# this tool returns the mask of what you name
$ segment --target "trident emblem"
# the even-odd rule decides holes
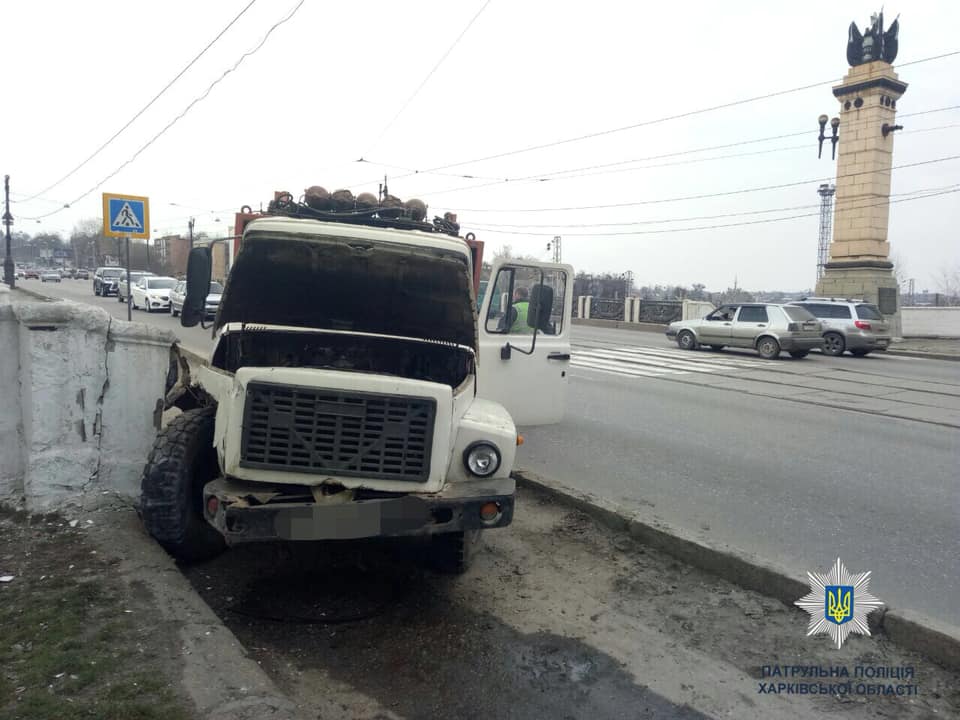
[[[853,586],[843,585],[826,585],[825,590],[825,613],[826,619],[838,625],[842,625],[853,618]]]

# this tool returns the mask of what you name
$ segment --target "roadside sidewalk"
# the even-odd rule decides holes
[[[944,337],[921,337],[916,338],[902,338],[893,342],[887,352],[891,355],[932,359],[953,360],[960,360],[960,338]],[[665,326],[648,323],[627,323],[622,321],[584,320],[575,318],[573,324],[577,326],[603,328],[656,334],[664,337]]]
[[[40,720],[94,717],[110,720],[260,720],[293,720],[298,717],[292,705],[192,589],[167,554],[143,532],[132,508],[30,516],[0,506],[0,637],[0,667],[0,717]]]
[[[960,338],[932,337],[934,338],[905,338],[894,342],[888,350],[888,354],[933,359],[960,360]]]

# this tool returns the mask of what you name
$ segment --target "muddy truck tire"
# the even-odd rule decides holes
[[[216,407],[205,407],[186,411],[175,418],[158,434],[149,456],[142,476],[140,514],[147,532],[176,559],[188,562],[197,562],[215,557],[225,549],[224,538],[203,519],[202,492],[205,484],[216,477],[219,472],[216,453],[212,446]]]
[[[480,542],[480,530],[471,530],[458,532],[438,534],[431,536],[430,549],[430,564],[438,573],[455,575],[465,573],[472,566],[473,559]]]

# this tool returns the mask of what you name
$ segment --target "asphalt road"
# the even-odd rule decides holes
[[[573,330],[574,352],[567,419],[558,426],[523,429],[527,439],[517,462],[525,469],[632,506],[716,542],[727,543],[796,572],[826,570],[839,555],[853,572],[873,571],[871,590],[887,603],[960,626],[960,489],[960,363],[882,355],[833,358],[813,354],[801,360],[764,361],[747,351],[683,353],[659,334],[576,326]],[[127,309],[115,299],[93,297],[90,282],[64,280],[60,285],[26,281],[25,288],[101,306],[125,321]],[[211,347],[210,330],[183,328],[169,315],[136,312],[133,318],[174,330],[186,347],[205,355]]]
[[[736,351],[683,353],[658,334],[576,327],[567,418],[559,426],[527,429],[519,465],[545,476],[637,508],[716,542],[730,544],[802,575],[809,570],[825,570],[839,556],[852,572],[873,571],[871,590],[888,604],[914,610],[960,627],[960,561],[956,550],[960,541],[960,363],[880,355],[834,358],[813,354],[802,360],[761,361],[754,353]]]
[[[884,640],[855,636],[838,651],[826,637],[806,637],[807,614],[754,592],[748,592],[611,531],[537,493],[520,490],[516,520],[509,528],[485,532],[472,569],[462,576],[441,576],[429,571],[424,544],[415,541],[238,546],[208,563],[181,568],[197,592],[230,628],[249,654],[289,695],[306,717],[328,720],[470,719],[655,720],[788,720],[816,718],[925,720],[958,716],[960,673],[943,671]],[[763,664],[830,666],[914,666],[921,695],[850,698],[812,695],[758,694]]]
[[[62,298],[101,307],[117,319],[126,321],[128,310],[126,304],[119,302],[116,296],[98,297],[93,294],[92,280],[76,280],[64,279],[59,283],[43,282],[31,279],[18,281],[18,287],[52,297]],[[132,310],[132,320],[140,322],[145,322],[171,330],[178,336],[185,347],[206,357],[212,349],[212,331],[198,326],[187,328],[181,326],[179,317],[175,318],[168,313],[156,312],[149,313],[143,310]]]

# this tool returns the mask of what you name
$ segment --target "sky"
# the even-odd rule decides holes
[[[314,0],[254,0],[242,0],[141,2],[33,0],[0,7],[0,49],[6,69],[0,132],[0,173],[10,174],[15,230],[65,234],[82,219],[101,217],[101,192],[149,196],[153,234],[186,233],[189,218],[214,237],[229,234],[236,209],[267,204],[277,189],[299,196],[308,185],[376,192],[385,175],[394,196],[423,198],[433,212],[456,211],[464,232],[473,231],[490,252],[508,244],[515,252],[548,259],[550,238],[561,235],[563,260],[586,272],[633,272],[635,285],[704,283],[708,289],[806,290],[815,284],[819,217],[817,187],[835,176],[835,163],[817,157],[817,116],[840,114],[830,89],[848,70],[845,53],[848,24],[866,25],[878,2],[735,0],[646,4],[599,0],[587,4],[521,0],[482,0],[337,3]],[[902,12],[897,72],[909,88],[899,103],[894,166],[928,162],[894,171],[889,240],[902,277],[915,279],[917,291],[936,291],[940,273],[960,269],[960,192],[916,200],[916,191],[960,187],[960,152],[960,55],[907,64],[960,49],[960,4],[954,0],[915,0],[885,9],[887,24]],[[239,19],[145,111],[111,142],[107,143],[239,14]]]

